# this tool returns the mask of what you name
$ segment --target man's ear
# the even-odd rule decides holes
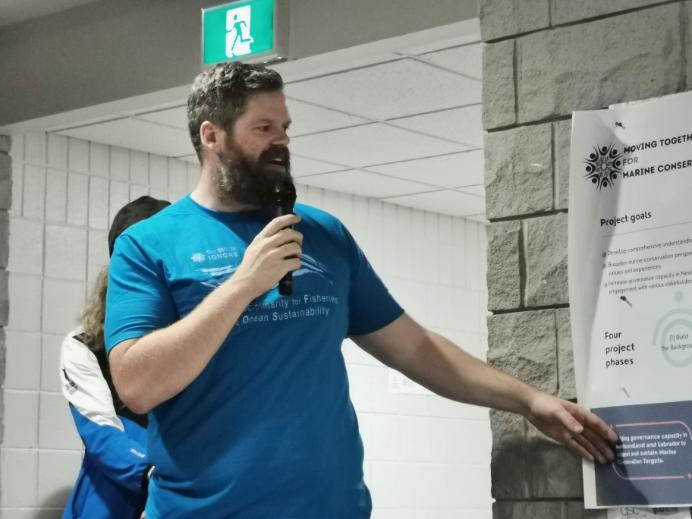
[[[207,149],[216,153],[217,155],[221,150],[225,136],[225,132],[209,121],[203,121],[199,128],[202,150]]]

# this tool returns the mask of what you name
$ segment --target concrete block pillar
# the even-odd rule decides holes
[[[687,1],[623,0],[480,0],[481,31],[484,42],[483,120],[485,131],[485,177],[489,243],[487,280],[489,297],[489,362],[548,392],[570,399],[576,398],[570,330],[567,276],[567,230],[570,122],[572,110],[599,109],[615,103],[670,94],[692,88],[691,3]],[[500,412],[490,413],[493,433],[492,476],[495,519],[603,519],[605,512],[588,512],[583,509],[581,470],[578,458],[562,447],[542,436],[521,418]]]

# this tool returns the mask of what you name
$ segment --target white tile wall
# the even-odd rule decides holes
[[[2,506],[7,508],[24,507],[35,507],[37,503],[38,461],[38,451],[34,449],[18,449],[4,447],[0,448],[0,483],[2,487]]]
[[[64,506],[70,491],[78,473],[81,462],[82,456],[80,451],[58,451],[42,449],[38,454],[38,470],[37,501],[43,507],[55,507]]]
[[[467,507],[461,515],[458,509],[444,510],[437,510],[433,509],[421,510],[383,509],[375,509],[371,519],[467,519],[492,519],[492,512],[485,509],[474,509]]]
[[[9,389],[4,391],[4,414],[3,418],[4,424],[3,446],[17,448],[34,448],[38,446],[38,428],[39,400],[39,393],[34,391],[18,391]]]
[[[40,334],[7,330],[6,335],[6,364],[12,368],[6,371],[4,386],[5,389],[33,390],[38,391],[40,387],[41,343]]]
[[[107,230],[109,222],[108,219],[109,213],[107,209],[109,200],[108,193],[109,182],[105,179],[93,176],[89,178],[89,195],[86,202],[87,202],[89,209],[88,215],[89,227]]]
[[[112,147],[110,155],[110,170],[109,168],[110,177],[115,179],[122,180],[126,182],[129,181],[129,151],[124,149]]]
[[[71,171],[86,172],[89,170],[89,143],[86,141],[74,139],[69,139],[68,146],[68,166]]]
[[[185,193],[187,190],[187,164],[181,161],[173,159],[169,159],[168,164],[168,173],[169,175],[168,184],[171,191],[179,193]]]
[[[45,277],[80,281],[84,281],[86,273],[86,262],[87,258],[86,251],[86,239],[87,231],[83,228],[52,225],[45,225]]]
[[[50,333],[61,334],[66,333],[76,325],[85,301],[85,283],[50,279],[45,279],[42,302],[43,306],[42,315],[42,331]]]
[[[157,188],[151,187],[150,190],[149,194],[153,197],[159,199],[168,199],[170,200],[169,192],[164,188]]]
[[[88,178],[84,175],[73,173],[69,173],[68,182],[68,190],[67,199],[69,202],[67,205],[67,222],[72,225],[85,226],[87,222],[88,214],[88,206],[87,202],[88,196]]]
[[[130,200],[133,200],[145,195],[149,195],[149,190],[148,186],[136,184],[130,184]]]
[[[10,234],[12,238],[12,246],[9,252],[9,261],[8,270],[14,273],[41,275],[43,270],[43,244],[44,224],[40,221],[33,221],[12,216],[10,219]]]
[[[187,191],[190,192],[194,189],[199,179],[200,175],[199,167],[197,163],[193,164],[194,163],[187,163]]]
[[[94,282],[102,268],[107,264],[109,255],[108,244],[107,238],[108,234],[106,230],[89,230],[88,235],[88,256],[87,261],[88,267],[87,278],[89,282]],[[141,195],[136,195],[133,199],[137,198]]]
[[[32,165],[26,163],[24,170],[23,213],[24,217],[42,219],[45,211],[45,196],[46,168]]]
[[[36,515],[34,508],[18,508],[16,509],[5,509],[1,510],[3,519],[35,519]]]
[[[109,163],[110,160],[109,155],[109,147],[105,145],[96,143],[89,143],[89,162],[88,171],[93,175],[104,177],[108,177]]]
[[[47,141],[46,135],[41,133],[34,133],[26,136],[25,141],[24,155],[23,159],[26,163],[44,165],[47,163],[46,147]]]
[[[129,201],[129,186],[127,182],[111,181],[110,185],[109,200],[109,206],[108,223],[112,222],[118,210]]]
[[[68,152],[67,139],[65,136],[57,134],[48,134],[47,147],[48,154],[47,161],[48,165],[60,168],[67,168],[67,162]]]
[[[138,151],[130,151],[130,182],[143,185],[149,185],[149,159],[148,154]]]
[[[23,190],[24,166],[22,163],[13,165],[12,186],[12,205],[9,211],[10,216],[14,216],[22,213],[23,199]],[[13,141],[12,150],[17,150],[17,143]],[[18,148],[20,149],[19,153],[23,153],[23,148]]]
[[[54,393],[42,392],[40,398],[39,427],[38,444],[40,449],[54,449],[80,451],[81,447],[81,440],[76,432],[68,404],[61,393]]]
[[[161,189],[167,188],[168,182],[168,160],[164,157],[152,155],[149,161],[149,179],[152,188]]]
[[[10,307],[8,325],[8,331],[21,331],[36,332],[40,331],[41,315],[40,310],[42,305],[41,292],[41,278],[14,273],[10,271],[9,278],[9,293]],[[10,238],[10,248],[12,248],[12,235]]]
[[[65,333],[76,323],[90,285],[107,260],[107,227],[119,206],[144,194],[175,200],[194,187],[199,175],[196,164],[54,135],[34,134],[12,138],[14,204],[11,210],[10,261],[10,318],[7,330],[7,376],[5,386],[5,438],[2,446],[0,515],[5,519],[58,518],[81,462],[81,444],[60,391],[58,374],[60,344]],[[390,370],[349,341],[345,341],[343,349],[349,373],[352,397],[357,410],[366,449],[365,476],[373,494],[375,519],[447,519],[465,517],[490,519],[490,433],[485,410],[457,404],[432,395],[391,391],[389,386]],[[299,201],[323,208],[342,218],[396,298],[418,321],[464,346],[472,354],[485,358],[485,228],[480,223],[298,184]]]
[[[46,202],[45,215],[47,221],[60,222],[64,222],[66,219],[67,185],[67,172],[54,169],[48,169],[46,183]]]
[[[61,393],[61,383],[59,373],[61,344],[65,334],[41,334],[41,358],[40,381],[40,387],[41,391],[48,392]]]

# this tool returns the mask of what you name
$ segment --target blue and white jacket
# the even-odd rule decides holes
[[[146,416],[136,415],[126,408],[117,395],[113,385],[105,351],[94,354],[84,343],[81,329],[75,329],[63,341],[61,351],[61,377],[63,393],[67,400],[78,432],[84,444],[85,450],[83,462],[78,478],[65,507],[63,519],[139,519],[146,501],[147,476],[148,467],[145,447],[146,443]]]

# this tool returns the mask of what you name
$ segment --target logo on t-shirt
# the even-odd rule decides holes
[[[231,259],[234,260],[239,260],[242,258],[244,251],[240,251],[234,247],[225,247],[216,247],[193,253],[190,258],[195,263],[200,263]]]
[[[207,276],[206,280],[201,282],[201,284],[213,289],[218,287],[225,281],[238,269],[238,265],[228,265],[223,267],[211,268],[201,268],[198,270]]]
[[[301,254],[301,268],[293,273],[293,277],[299,277],[306,274],[315,274],[325,279],[330,285],[334,284],[327,274],[327,268],[324,264],[312,257],[306,254]]]
[[[220,285],[231,275],[236,271],[242,259],[244,252],[235,247],[221,246],[194,252],[190,257],[195,266],[195,271],[203,274],[202,280],[200,281],[203,286],[214,289]]]
[[[195,270],[203,274],[205,278],[200,284],[213,289],[218,287],[224,282],[238,269],[244,253],[233,247],[217,247],[193,253],[190,258],[195,264]],[[302,254],[301,259],[301,268],[293,273],[294,278],[306,275],[316,275],[321,277],[331,285],[335,284],[328,274],[328,268],[322,263],[310,255]]]

